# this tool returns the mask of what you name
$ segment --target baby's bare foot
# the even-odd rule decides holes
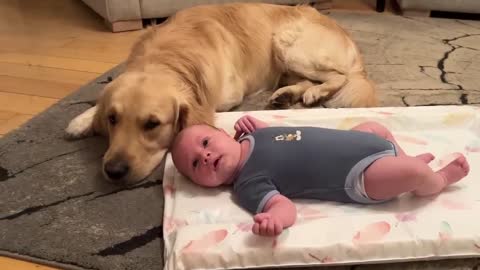
[[[466,176],[469,172],[469,165],[464,155],[460,154],[459,153],[459,157],[454,160],[437,172],[441,175],[442,175],[445,180],[445,182],[447,186],[452,184],[460,180]]]
[[[416,158],[421,160],[425,162],[425,163],[429,163],[433,160],[435,159],[434,155],[430,153],[425,153],[423,154],[417,155]]]

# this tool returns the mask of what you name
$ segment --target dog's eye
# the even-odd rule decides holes
[[[148,120],[144,125],[144,129],[147,130],[151,130],[157,127],[160,123],[158,120],[150,119],[152,120]]]
[[[111,114],[108,116],[108,120],[111,125],[115,125],[117,122],[116,116],[115,114]]]
[[[203,140],[202,143],[203,147],[207,147],[208,145],[208,138],[207,138]]]
[[[198,160],[194,160],[192,164],[193,167],[196,168],[198,164]]]

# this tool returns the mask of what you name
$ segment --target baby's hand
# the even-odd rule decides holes
[[[261,213],[254,216],[254,220],[255,222],[252,228],[252,232],[255,234],[263,236],[276,236],[280,234],[283,230],[283,225],[280,219],[277,218],[273,216],[269,213]]]
[[[245,133],[248,134],[254,132],[255,130],[263,128],[267,126],[266,123],[263,122],[249,115],[246,115],[242,117],[235,123],[234,129],[235,127],[236,133],[233,139],[238,139],[241,135]]]
[[[236,121],[234,128],[236,132],[234,138],[237,139],[243,134],[246,133],[246,134],[251,133],[256,130],[252,117],[248,115],[245,115]]]

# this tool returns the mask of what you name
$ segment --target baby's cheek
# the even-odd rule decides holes
[[[208,184],[208,177],[205,177],[205,172],[202,170],[198,170],[194,173],[193,177],[195,177],[197,185],[198,184],[203,185]]]

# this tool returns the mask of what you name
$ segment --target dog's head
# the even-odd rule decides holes
[[[93,120],[93,129],[109,138],[109,147],[103,158],[103,174],[109,180],[118,184],[132,184],[145,178],[160,164],[176,134],[192,121],[189,114],[195,114],[193,106],[184,100],[181,96],[182,92],[178,83],[166,76],[149,76],[144,73],[129,72],[121,75],[107,86],[103,91],[97,102],[97,111]],[[204,121],[209,122],[214,115],[210,116],[206,115]]]

